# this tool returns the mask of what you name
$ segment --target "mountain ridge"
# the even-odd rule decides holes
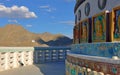
[[[20,25],[10,24],[7,25],[3,27],[0,27],[0,37],[1,35],[0,40],[0,46],[11,46],[9,47],[14,46],[40,46],[44,47],[49,46],[68,46],[72,44],[72,39],[69,38],[61,34],[52,34],[48,32],[47,32],[40,34],[30,32],[24,28]],[[34,43],[33,41],[34,39]]]

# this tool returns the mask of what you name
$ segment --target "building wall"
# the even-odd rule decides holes
[[[75,26],[79,26],[78,29],[79,27],[79,32],[74,32],[74,36],[78,36],[76,35],[79,34],[79,37],[77,38],[74,37],[75,42],[73,43],[83,43],[100,42],[109,42],[120,41],[120,3],[119,5],[120,1],[118,0],[87,0],[83,2],[78,8],[75,13],[75,17],[77,14],[77,22]],[[103,4],[103,8],[99,6],[100,1],[104,1],[102,2],[107,1]],[[87,4],[87,8],[86,11],[89,11],[90,10],[90,12],[88,12],[88,16],[86,13],[85,15],[85,8]],[[87,38],[87,40],[85,41],[81,41],[84,39]],[[82,23],[86,20],[88,20],[88,22]],[[81,34],[87,34],[85,33],[89,34],[86,36]],[[87,26],[85,25],[86,23],[87,25]],[[81,12],[81,17],[80,15]],[[85,28],[86,26],[86,30]],[[89,8],[90,6],[90,9]]]
[[[107,2],[105,8],[102,10],[101,11],[98,7],[98,0],[87,0],[81,4],[78,8],[75,13],[76,16],[77,14],[77,23],[79,23],[79,10],[81,10],[81,20],[83,20],[90,17],[94,16],[94,15],[99,13],[105,11],[105,10],[112,11],[112,8],[115,7],[119,6],[120,4],[120,0],[107,0]],[[88,16],[85,15],[85,6],[88,1],[90,4],[90,12]]]

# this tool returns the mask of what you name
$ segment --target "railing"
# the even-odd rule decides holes
[[[51,62],[55,62],[54,61],[56,62],[57,61],[64,61],[66,57],[67,52],[70,51],[71,48],[69,47],[35,47],[34,58],[34,62],[37,63]]]
[[[39,63],[37,64],[41,63],[46,62],[61,61],[64,61],[66,57],[66,53],[71,49],[68,47],[0,47],[0,71],[8,70],[9,69],[16,68],[20,66],[24,66],[31,65],[34,63]]]
[[[16,68],[20,66],[24,66],[33,64],[33,54],[34,48],[32,47],[0,47],[0,71],[2,71],[7,70],[12,68]]]

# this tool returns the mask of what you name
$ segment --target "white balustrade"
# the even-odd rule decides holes
[[[8,70],[9,69],[16,68],[20,66],[25,66],[34,64],[33,63],[33,54],[34,48],[32,47],[0,47],[0,71]]]
[[[49,47],[51,48],[47,47],[44,48],[38,47],[36,51],[35,49],[34,56],[35,60],[34,58],[35,63],[42,63],[47,62],[60,61],[64,61],[66,57],[66,53],[71,50],[69,49],[71,48],[65,48],[67,47],[63,48],[59,48],[55,47],[57,48],[53,48]]]
[[[9,70],[7,69],[17,68],[21,66],[33,65],[31,64],[36,63],[48,62],[55,61],[61,61],[65,59],[66,55],[66,53],[71,49],[69,48],[64,48],[60,49],[62,48],[56,48],[58,49],[54,48],[53,49],[50,47],[51,48],[47,47],[46,47],[44,51],[44,48],[40,47],[38,48],[41,50],[35,50],[35,48],[33,47],[0,47],[0,71]],[[63,49],[65,50],[62,50]]]

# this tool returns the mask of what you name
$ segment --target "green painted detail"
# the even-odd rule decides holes
[[[71,69],[71,75],[76,75],[76,73],[75,69]]]
[[[113,73],[116,74],[117,74],[117,69],[113,67],[112,70]]]
[[[88,67],[87,63],[86,66],[87,67]]]

